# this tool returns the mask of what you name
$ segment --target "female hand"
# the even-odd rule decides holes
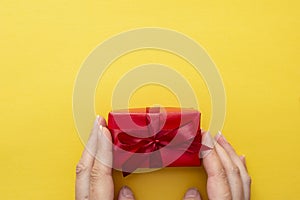
[[[106,123],[104,118],[97,116],[92,130],[89,139],[83,152],[80,160],[76,167],[75,199],[78,200],[113,200],[114,194],[114,188],[112,176],[112,171],[111,166],[112,160],[112,156],[111,135],[109,131],[106,127]],[[121,191],[120,190],[119,200],[126,200],[133,199],[133,195],[131,191],[128,187],[123,187]]]
[[[203,158],[203,164],[208,177],[207,182],[207,192],[209,200],[250,200],[250,192],[251,180],[248,174],[247,170],[244,156],[238,156],[233,148],[226,140],[223,135],[219,135],[217,142],[212,150],[208,155]],[[189,189],[185,195],[184,200],[200,200],[201,198],[198,190],[194,189]],[[211,137],[208,132],[202,134],[203,139]]]

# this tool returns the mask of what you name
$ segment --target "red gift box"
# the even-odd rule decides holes
[[[149,107],[145,108],[141,108],[127,109],[111,111],[108,116],[108,127],[112,135],[113,144],[113,168],[122,170],[124,174],[132,172],[139,168],[156,168],[169,167],[192,166],[198,166],[201,164],[198,153],[201,147],[200,114],[197,110],[185,108],[159,107]]]

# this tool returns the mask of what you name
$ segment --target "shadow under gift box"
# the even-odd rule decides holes
[[[134,108],[111,111],[108,116],[108,127],[112,135],[113,145],[113,167],[122,171],[124,175],[131,173],[140,168],[159,168],[168,167],[197,166],[201,165],[199,157],[199,151],[201,147],[200,112],[196,110],[187,108],[163,107],[147,107],[145,108]]]

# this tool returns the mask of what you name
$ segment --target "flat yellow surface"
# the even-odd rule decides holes
[[[75,128],[72,112],[72,92],[77,73],[83,61],[96,46],[111,36],[124,31],[140,27],[161,27],[176,30],[189,36],[203,46],[217,65],[224,82],[227,98],[227,110],[225,123],[222,131],[239,153],[246,155],[249,171],[253,179],[252,199],[300,199],[300,175],[299,171],[300,159],[300,72],[299,45],[300,40],[299,1],[220,1],[104,1],[29,0],[25,1],[9,0],[2,0],[0,8],[1,22],[0,41],[0,83],[1,87],[0,106],[1,116],[0,161],[0,199],[28,199],[33,200],[74,199],[75,166],[83,150],[83,146]],[[194,73],[190,65],[172,54],[151,50],[131,53],[117,60],[99,82],[106,85],[104,90],[108,95],[102,97],[97,89],[96,98],[96,112],[105,116],[110,109],[111,92],[113,85],[128,69],[137,65],[152,62],[163,63],[177,70],[190,81],[199,98],[202,114],[202,128],[208,128],[211,107],[209,94],[201,78]],[[187,187],[196,186],[204,194],[205,176],[202,168],[171,168],[147,174],[139,174],[123,179],[119,172],[114,173],[117,190],[125,183],[134,189],[137,199],[143,200],[164,199],[181,199]],[[163,105],[178,105],[177,99],[171,92],[159,86],[150,85],[138,89],[132,96],[129,102],[130,106],[150,105],[157,102]],[[91,120],[87,126],[93,125]],[[154,95],[159,92],[164,94]]]

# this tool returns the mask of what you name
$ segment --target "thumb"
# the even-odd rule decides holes
[[[112,200],[113,198],[114,189],[113,184],[111,164],[112,160],[112,152],[111,137],[110,133],[107,128],[100,125],[99,129],[97,133],[97,148],[94,162],[90,174],[90,200],[103,199],[107,199]]]
[[[119,193],[119,195],[118,200],[135,200],[134,195],[132,191],[129,187],[125,186],[123,187],[122,187]]]
[[[190,188],[190,190],[189,188],[187,192],[186,192],[184,197],[183,200],[201,200],[200,194],[198,190],[195,188]]]

